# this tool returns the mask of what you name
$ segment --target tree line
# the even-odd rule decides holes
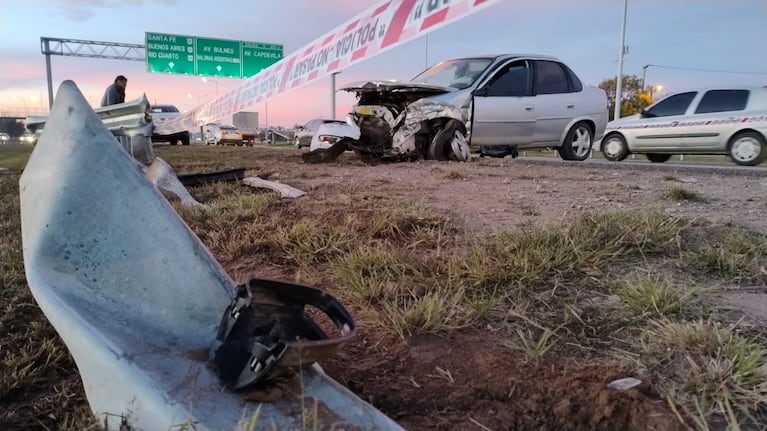
[[[643,83],[641,79],[635,75],[624,75],[622,82],[622,100],[620,110],[620,116],[623,117],[639,113],[641,109],[645,108],[653,103],[653,99],[647,87],[643,88]],[[605,79],[597,86],[601,89],[605,91],[608,101],[609,119],[613,121],[616,97],[617,77],[615,78]]]

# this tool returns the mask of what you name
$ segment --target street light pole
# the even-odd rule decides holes
[[[625,49],[625,35],[627,15],[628,0],[624,0],[623,18],[622,23],[620,43],[620,50],[618,64],[619,64],[616,85],[616,90],[614,112],[614,120],[620,119],[620,112],[622,101],[622,86],[623,68]]]
[[[341,72],[335,72],[331,74],[331,119],[336,120],[336,75]]]
[[[644,91],[645,89],[645,84],[646,72],[647,68],[651,65],[647,64],[642,67],[643,70],[641,84],[641,91]]]

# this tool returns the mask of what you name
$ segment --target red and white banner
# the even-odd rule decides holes
[[[205,123],[213,122],[273,97],[312,82],[416,38],[469,15],[501,0],[384,0],[266,69],[248,79],[235,90],[183,114],[178,118],[158,126],[159,132],[165,134],[194,129]]]

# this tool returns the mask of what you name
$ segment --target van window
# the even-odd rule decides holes
[[[710,90],[704,94],[695,112],[697,114],[745,110],[749,95],[749,90]]]

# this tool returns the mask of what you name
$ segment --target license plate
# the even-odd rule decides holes
[[[364,115],[372,115],[372,109],[369,107],[361,107],[359,108],[358,109],[358,113]]]

